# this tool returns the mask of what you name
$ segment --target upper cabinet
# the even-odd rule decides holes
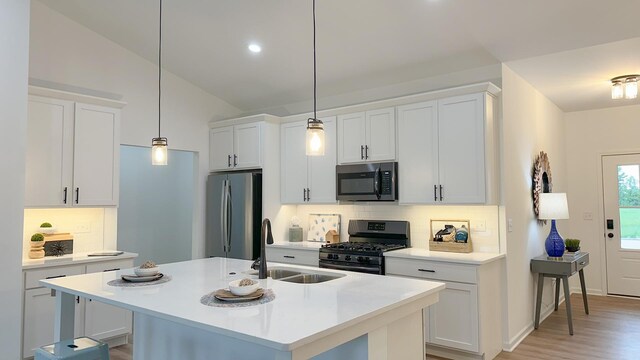
[[[303,121],[281,124],[281,202],[287,204],[328,203],[336,203],[335,185],[336,147],[336,117],[321,118],[324,124],[325,134],[325,156],[306,156],[305,136],[307,121]]]
[[[338,130],[338,164],[363,162],[392,161],[396,159],[395,127],[395,108],[387,108],[338,116],[337,120]]]
[[[261,138],[262,124],[259,122],[251,123],[215,128],[210,129],[210,171],[216,171],[235,170],[257,168],[262,167]]]
[[[120,109],[32,95],[29,98],[27,132],[25,207],[88,206],[116,206],[118,202]]]
[[[492,176],[494,163],[493,158],[493,96],[486,93],[478,93],[407,105],[398,107],[399,194],[399,203],[414,204],[481,204],[492,202],[495,191],[492,190],[495,186]]]

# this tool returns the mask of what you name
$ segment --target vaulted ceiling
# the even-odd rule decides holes
[[[561,0],[317,0],[318,94],[319,98],[333,98],[377,88],[390,88],[399,84],[487,67],[504,62],[527,80],[565,111],[571,111],[640,103],[634,100],[612,102],[608,79],[617,75],[640,72],[640,28],[636,19],[640,11],[640,1]],[[286,105],[308,102],[312,95],[312,0],[165,0],[163,12],[163,64],[167,69],[248,113],[270,110],[280,116],[294,110]],[[51,8],[153,62],[157,62],[158,0],[38,0]],[[252,42],[260,43],[263,50],[258,54],[249,53],[246,46]]]

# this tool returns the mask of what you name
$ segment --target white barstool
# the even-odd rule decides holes
[[[65,340],[38,348],[35,353],[35,360],[109,360],[109,350],[107,344],[87,337],[81,337],[75,339]]]

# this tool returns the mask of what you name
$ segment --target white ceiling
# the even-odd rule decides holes
[[[527,80],[565,111],[571,111],[640,103],[636,101],[611,102],[608,79],[618,75],[640,72],[640,27],[636,18],[640,12],[640,0],[557,0],[317,0],[318,98],[334,98],[374,88],[390,88],[398,84],[481,68],[504,62]],[[272,109],[284,116],[287,111],[286,105],[307,102],[312,96],[312,43],[311,0],[165,0],[163,12],[163,65],[171,71],[248,113]],[[157,62],[158,0],[39,0],[46,5],[151,61]],[[252,54],[246,48],[253,40],[263,47],[261,54]]]

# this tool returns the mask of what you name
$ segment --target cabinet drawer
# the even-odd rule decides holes
[[[108,261],[103,262],[88,264],[86,266],[86,273],[92,273],[108,271],[114,271],[131,268],[133,267],[133,259],[122,259],[124,260]]]
[[[42,286],[37,282],[43,279],[61,277],[77,275],[83,274],[85,269],[84,265],[77,265],[73,266],[69,266],[50,268],[31,270],[26,271],[25,280],[25,289],[36,288]]]
[[[266,251],[267,261],[277,262],[301,265],[313,266],[318,267],[319,265],[319,255],[317,250],[313,251],[307,250],[287,249],[277,248],[267,248]]]
[[[400,258],[385,258],[386,275],[397,275],[436,280],[451,281],[477,284],[477,271],[476,266],[472,265],[446,263],[426,260],[419,260]]]

